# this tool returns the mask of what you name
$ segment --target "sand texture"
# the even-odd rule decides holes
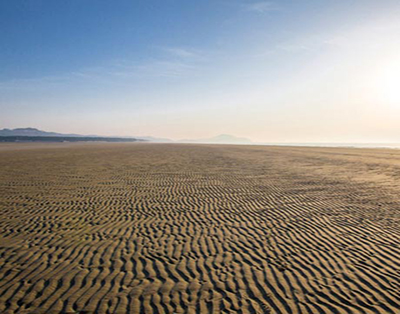
[[[23,147],[16,144],[0,148],[0,313],[327,313],[391,313],[400,314],[400,150],[319,148],[145,144],[111,144]]]

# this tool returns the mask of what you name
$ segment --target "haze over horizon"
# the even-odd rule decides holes
[[[398,123],[400,112],[400,3],[396,1],[312,1],[228,1],[224,0],[191,2],[181,0],[151,1],[28,1],[17,0],[0,2],[1,39],[0,60],[0,128],[36,127],[43,130],[62,133],[95,134],[106,136],[154,136],[174,139],[211,137],[220,134],[232,134],[259,142],[400,142]]]

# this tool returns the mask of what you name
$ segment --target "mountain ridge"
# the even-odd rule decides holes
[[[160,138],[149,136],[111,136],[88,135],[74,134],[66,134],[54,132],[43,131],[36,128],[30,127],[22,128],[9,129],[5,128],[0,130],[0,136],[5,137],[7,136],[12,137],[54,137],[77,138],[105,138],[136,139],[150,142],[159,143],[188,143],[211,144],[254,144],[251,140],[243,137],[239,137],[227,134],[221,134],[210,138],[192,139],[173,140],[166,138]]]
[[[41,136],[46,137],[44,136],[65,137],[98,137],[95,135],[88,135],[68,134],[64,134],[60,133],[43,131],[36,128],[28,127],[26,128],[21,128],[9,129],[5,128],[0,130],[0,136],[37,136],[35,137]]]

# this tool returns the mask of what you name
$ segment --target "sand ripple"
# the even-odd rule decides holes
[[[80,146],[55,148],[0,151],[0,313],[332,313],[400,313],[400,152],[384,150],[177,145],[122,144]]]

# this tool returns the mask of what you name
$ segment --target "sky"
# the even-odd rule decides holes
[[[301,1],[195,0],[12,0],[0,0],[0,128],[35,127],[46,131],[113,136],[151,136],[175,139],[205,138],[224,133],[270,143],[343,142],[355,143],[400,142],[400,2],[392,0],[307,0]]]

